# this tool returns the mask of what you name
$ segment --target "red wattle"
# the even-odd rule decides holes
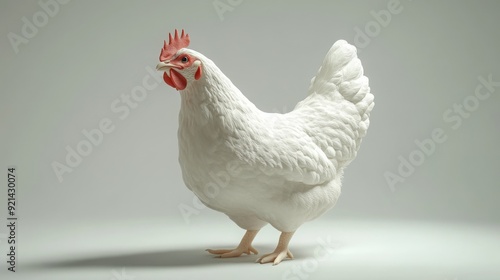
[[[164,73],[163,78],[166,83],[172,87],[173,87],[178,90],[184,90],[187,85],[187,80],[179,73],[173,69],[170,69],[170,77],[165,73],[167,72]]]
[[[172,80],[174,83],[177,90],[183,90],[187,85],[187,80],[179,73],[173,69],[170,69],[170,73]]]
[[[169,76],[168,76],[166,72],[164,72],[163,77],[164,81],[169,85],[174,88],[175,88],[175,86],[173,82]]]

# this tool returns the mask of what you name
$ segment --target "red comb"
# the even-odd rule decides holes
[[[183,48],[188,47],[188,46],[190,42],[189,35],[185,33],[183,29],[182,29],[180,38],[178,35],[178,32],[176,28],[173,39],[171,33],[169,33],[169,41],[168,45],[164,40],[164,45],[161,51],[159,59],[162,61],[166,60],[172,57],[179,49]]]

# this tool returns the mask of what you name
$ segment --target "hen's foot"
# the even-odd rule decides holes
[[[211,254],[218,255],[217,257],[224,258],[238,257],[244,254],[250,255],[251,253],[258,254],[257,250],[251,246],[247,247],[242,247],[238,246],[237,248],[230,250],[232,249],[221,249],[215,250],[209,249],[205,250]]]
[[[251,253],[258,254],[258,251],[250,245],[258,232],[258,230],[248,230],[245,234],[237,248],[233,249],[221,249],[217,250],[207,249],[206,251],[212,254],[217,255],[217,257],[224,258],[238,257],[244,254],[250,255]]]
[[[288,257],[288,258],[293,259],[293,256],[291,252],[287,249],[286,249],[282,251],[276,251],[272,253],[264,255],[255,262],[261,263],[261,264],[273,262],[273,265],[277,265],[278,264],[284,259]]]
[[[288,257],[288,258],[293,259],[293,257],[292,253],[288,250],[288,246],[289,242],[292,237],[294,232],[283,232],[280,237],[279,242],[276,248],[273,253],[267,254],[259,258],[256,262],[261,264],[268,263],[272,262],[274,266],[275,265],[279,264],[282,260]]]

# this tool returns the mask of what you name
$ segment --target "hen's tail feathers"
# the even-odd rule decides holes
[[[343,40],[338,40],[331,48],[327,54],[315,78],[311,81],[311,85],[309,89],[309,94],[329,94],[335,99],[344,99],[354,104],[361,118],[360,126],[358,132],[361,137],[365,136],[369,123],[369,115],[374,105],[374,96],[370,93],[369,80],[363,73],[363,68],[361,62],[357,56],[357,52],[356,47]]]

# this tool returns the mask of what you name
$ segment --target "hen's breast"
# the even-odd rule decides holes
[[[194,127],[181,123],[178,134],[179,136],[179,159],[184,181],[187,187],[196,194],[199,199],[206,205],[215,210],[230,214],[236,214],[240,212],[248,212],[250,205],[255,205],[257,193],[264,185],[265,180],[259,172],[245,167],[235,154],[228,147],[226,141],[226,135],[220,131],[217,127]]]

